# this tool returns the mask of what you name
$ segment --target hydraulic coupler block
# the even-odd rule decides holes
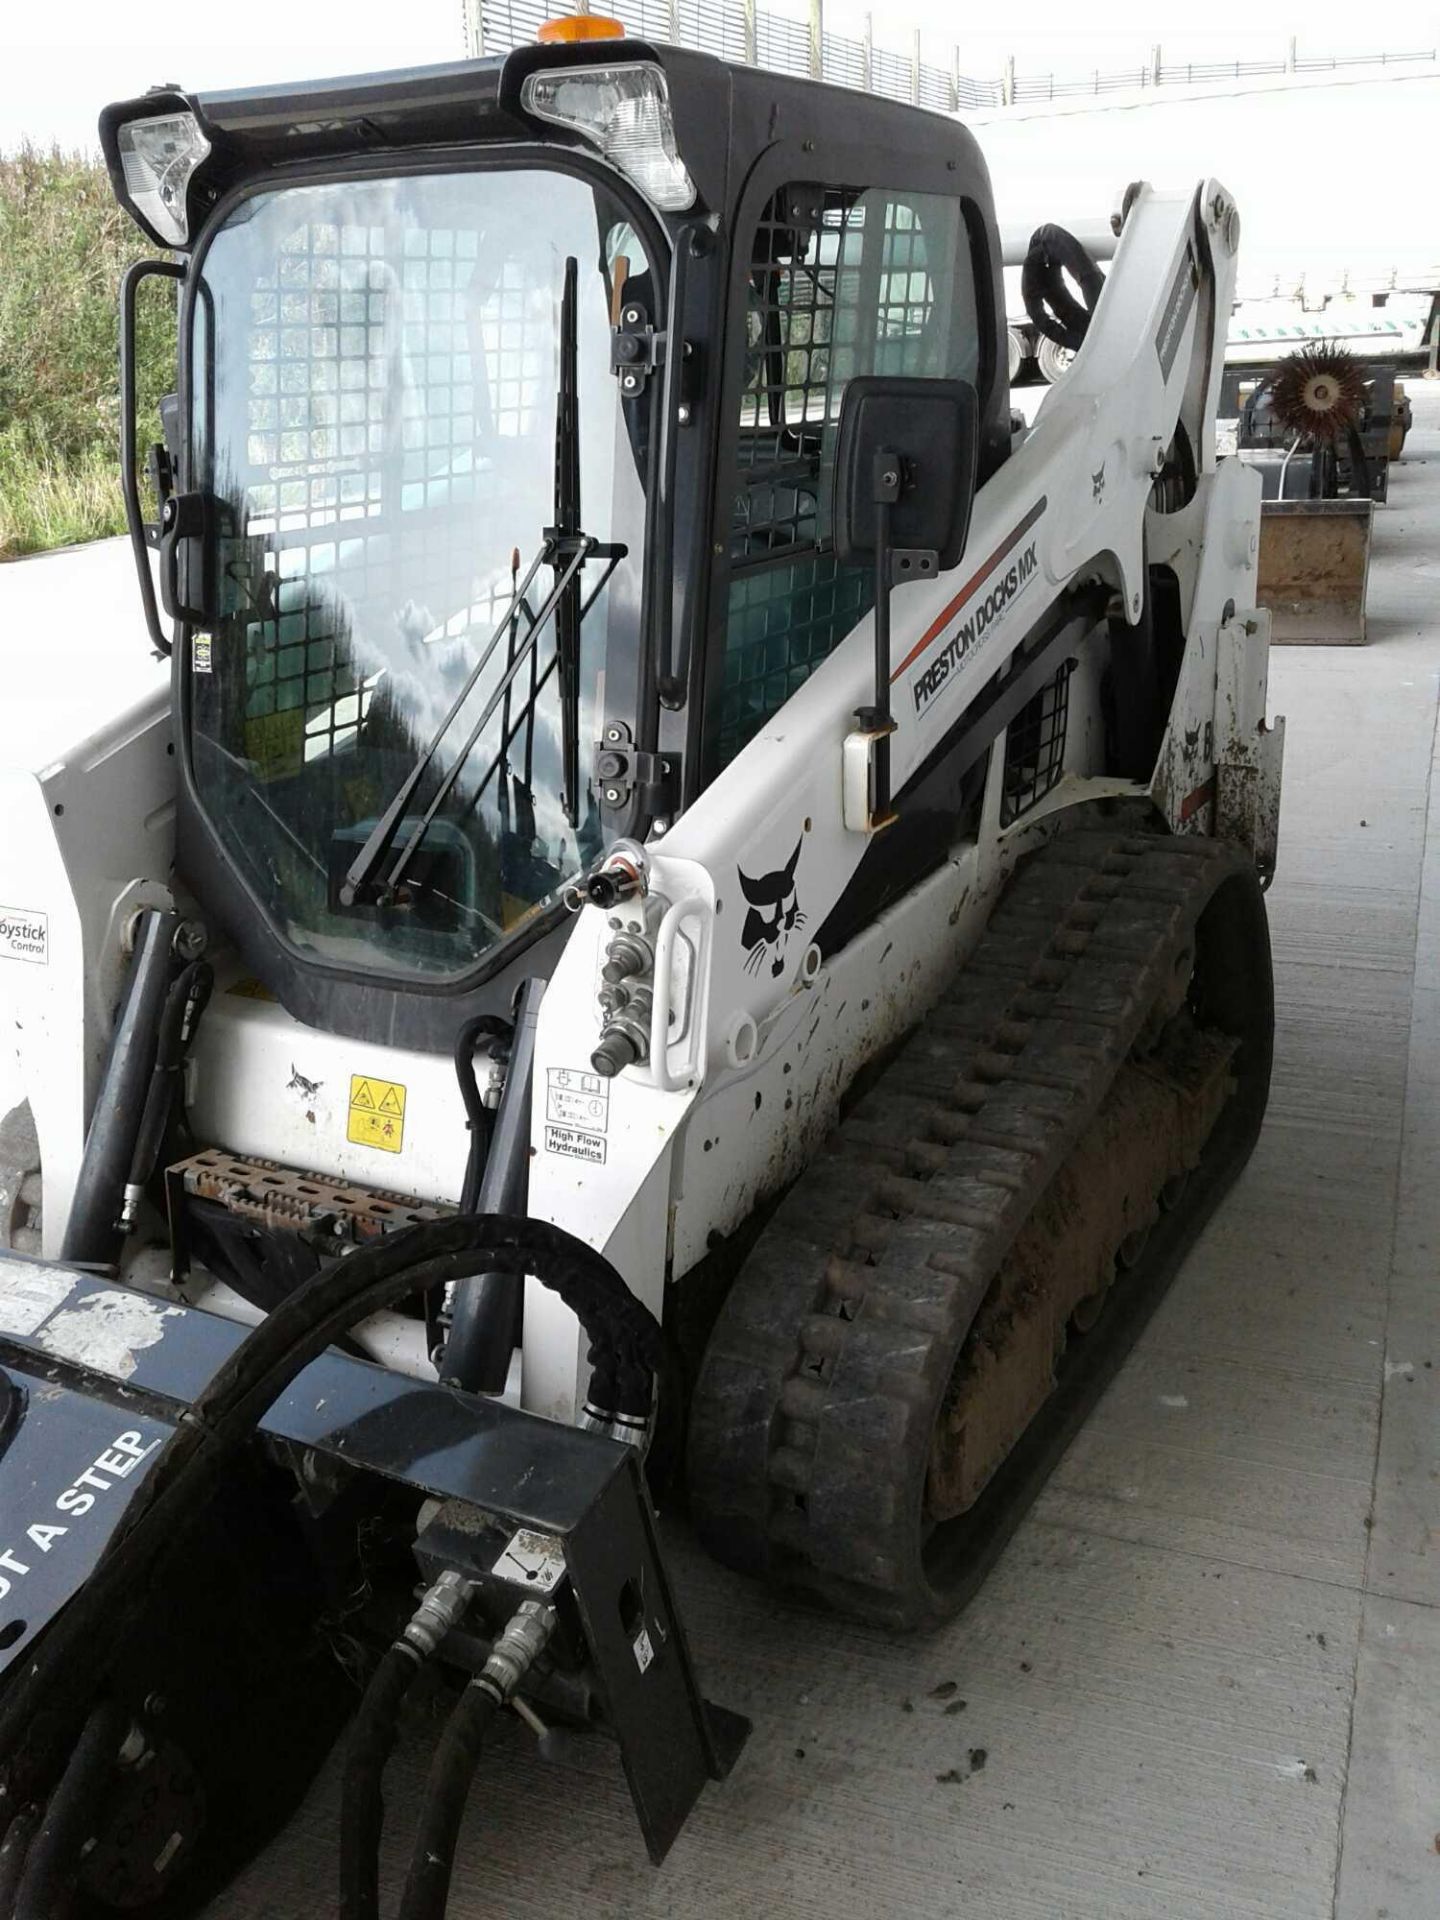
[[[645,1061],[649,1053],[653,1005],[654,949],[647,935],[637,928],[623,926],[614,932],[607,946],[598,996],[602,1017],[602,1032],[590,1059],[594,1070],[605,1078],[613,1077],[629,1065]]]

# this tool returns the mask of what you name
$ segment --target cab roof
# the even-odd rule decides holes
[[[312,161],[474,147],[506,140],[584,145],[559,129],[533,120],[520,106],[522,82],[536,69],[648,62],[666,74],[679,150],[697,188],[700,212],[727,213],[759,153],[779,142],[794,142],[802,154],[828,150],[832,163],[838,140],[855,158],[855,177],[875,179],[874,165],[908,172],[907,160],[933,167],[942,156],[953,171],[977,180],[988,206],[988,181],[974,137],[956,119],[927,109],[818,82],[729,63],[692,49],[629,39],[520,47],[503,56],[300,83],[196,93],[168,86],[106,108],[100,119],[101,143],[119,200],[128,202],[117,147],[118,130],[126,121],[176,111],[193,112],[214,151],[196,176],[189,231],[196,235],[208,211],[226,192],[274,169]]]

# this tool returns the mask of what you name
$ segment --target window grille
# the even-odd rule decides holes
[[[536,309],[523,264],[509,257],[485,280],[478,231],[452,227],[376,226],[310,221],[292,227],[251,296],[244,505],[245,563],[232,573],[252,603],[247,628],[246,752],[272,780],[354,744],[378,675],[363,677],[351,654],[351,612],[389,604],[394,584],[392,540],[400,531],[426,549],[423,573],[442,617],[414,605],[404,609],[407,642],[450,647],[489,633],[509,600],[510,574],[476,575],[474,542],[454,507],[483,502],[493,489],[487,464],[476,458],[480,440],[547,433],[554,402],[553,329],[548,314],[527,326]]]
[[[845,386],[856,374],[974,374],[978,333],[962,216],[957,202],[923,194],[900,197],[877,190],[792,186],[776,194],[756,226],[749,277],[746,378],[741,398],[730,547],[732,577],[718,732],[722,763],[732,757],[855,626],[873,604],[873,568],[839,565],[831,549],[831,499],[836,436]],[[947,310],[937,313],[937,288]]]
[[[1011,825],[1054,789],[1063,775],[1068,717],[1068,688],[1075,662],[1066,660],[1057,672],[1016,715],[1007,730],[1001,806],[1001,826]]]

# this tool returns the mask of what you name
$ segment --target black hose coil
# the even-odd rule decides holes
[[[1027,316],[1043,336],[1072,352],[1079,352],[1105,283],[1104,274],[1079,240],[1065,229],[1051,223],[1038,228],[1032,235],[1022,267],[1021,290]],[[1072,295],[1064,282],[1067,271],[1077,283],[1085,300],[1083,307]]]

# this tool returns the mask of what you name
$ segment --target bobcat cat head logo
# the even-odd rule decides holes
[[[1106,475],[1105,465],[1102,461],[1102,467],[1091,475],[1092,485],[1092,498],[1095,503],[1101,502],[1104,494]]]
[[[753,878],[737,867],[737,873],[748,907],[741,936],[741,943],[746,955],[744,965],[748,972],[757,972],[768,955],[772,976],[779,977],[783,972],[790,933],[805,924],[806,916],[799,908],[795,877],[802,842],[798,842],[786,866]]]

